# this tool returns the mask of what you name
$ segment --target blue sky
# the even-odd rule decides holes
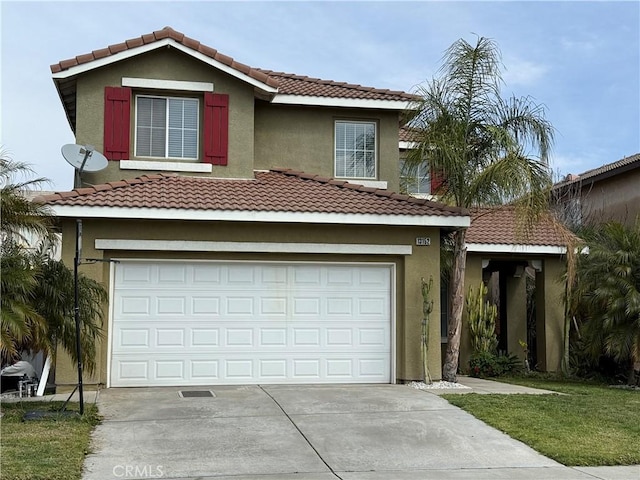
[[[51,179],[50,189],[65,190],[72,187],[73,172],[60,155],[61,145],[75,142],[51,78],[49,64],[148,33],[168,25],[248,65],[376,87],[412,91],[415,86],[434,76],[444,50],[459,37],[474,43],[475,34],[493,38],[500,46],[505,67],[503,95],[529,96],[546,107],[547,117],[557,130],[551,165],[559,174],[578,173],[640,152],[640,1],[606,2],[484,2],[323,2],[21,2],[3,1],[0,6],[1,26],[1,105],[0,145],[15,159],[31,163],[38,175]]]

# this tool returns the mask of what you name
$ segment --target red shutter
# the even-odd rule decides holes
[[[229,96],[225,94],[221,94],[205,93],[204,98],[204,162],[216,165],[227,165],[228,161],[228,116]]]
[[[436,194],[441,188],[444,183],[444,179],[442,173],[438,171],[432,169],[430,177],[431,189],[431,194]]]
[[[109,160],[125,160],[130,158],[130,121],[131,89],[126,87],[105,87],[104,133],[104,155]]]

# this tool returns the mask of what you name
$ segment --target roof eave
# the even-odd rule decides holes
[[[71,77],[127,59],[162,48],[174,48],[228,74],[245,82],[268,94],[275,94],[278,89],[258,80],[216,60],[190,48],[178,42],[172,38],[165,38],[155,42],[127,49],[111,55],[85,63],[79,64],[58,72],[51,74],[54,79],[63,79]]]
[[[640,155],[638,158],[613,168],[593,174],[586,172],[580,175],[574,180],[557,183],[553,188],[555,190],[577,185],[591,185],[597,182],[640,168]],[[599,170],[607,167],[611,165],[611,164],[600,167],[594,170]],[[637,156],[637,154],[631,157]],[[621,162],[622,160],[617,161]]]
[[[133,208],[96,206],[60,205],[50,204],[53,215],[62,218],[80,218],[173,220],[177,219],[191,221],[221,221],[278,223],[369,225],[408,226],[469,228],[471,217],[463,215],[401,215],[379,214],[339,213],[311,212],[270,211],[224,210],[177,209],[159,208],[145,208],[139,207]]]
[[[379,109],[386,110],[396,110],[403,111],[412,108],[413,102],[409,101],[399,100],[370,99],[354,98],[332,97],[313,96],[286,94],[276,94],[271,101],[272,104],[314,106],[349,108]]]
[[[567,251],[567,246],[551,245],[534,245],[511,243],[504,244],[472,242],[468,242],[466,245],[468,253],[490,253],[495,254],[499,253],[510,254],[550,255],[565,255]]]

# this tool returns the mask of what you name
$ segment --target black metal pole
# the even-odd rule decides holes
[[[83,415],[84,411],[83,384],[83,369],[82,362],[81,339],[80,330],[79,307],[79,300],[78,269],[81,259],[81,247],[82,221],[78,218],[76,221],[76,244],[74,264],[74,305],[76,336],[76,346],[78,377],[78,385],[80,408],[80,415]]]

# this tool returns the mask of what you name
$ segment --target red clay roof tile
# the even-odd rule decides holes
[[[112,54],[111,53],[109,49],[110,48],[101,48],[103,49],[95,50],[92,53],[94,59],[98,59],[106,57]]]
[[[256,171],[254,179],[245,180],[192,177],[160,174],[140,176],[134,184],[122,181],[66,192],[60,192],[42,197],[45,202],[52,205],[98,206],[107,207],[253,211],[320,213],[373,214],[419,216],[424,215],[447,216],[463,216],[467,214],[465,210],[431,202],[412,202],[406,197],[382,190],[372,192],[370,188],[344,182],[338,186],[333,180],[292,171]]]
[[[575,239],[575,236],[558,222],[554,220],[551,214],[543,215],[528,233],[523,231],[519,226],[516,208],[512,206],[475,209],[471,211],[471,226],[467,229],[466,238],[466,243],[521,245],[556,246],[567,246],[570,239]]]
[[[170,38],[183,45],[207,56],[274,88],[278,88],[278,93],[283,94],[339,98],[393,100],[408,101],[418,98],[405,92],[380,89],[330,80],[326,80],[288,73],[260,69],[251,67],[236,61],[232,58],[187,36],[167,26],[160,30],[94,51],[92,53],[80,55],[75,58],[61,61],[50,66],[52,73],[58,73],[74,66],[83,64],[121,52],[127,49],[139,47],[166,38]]]

